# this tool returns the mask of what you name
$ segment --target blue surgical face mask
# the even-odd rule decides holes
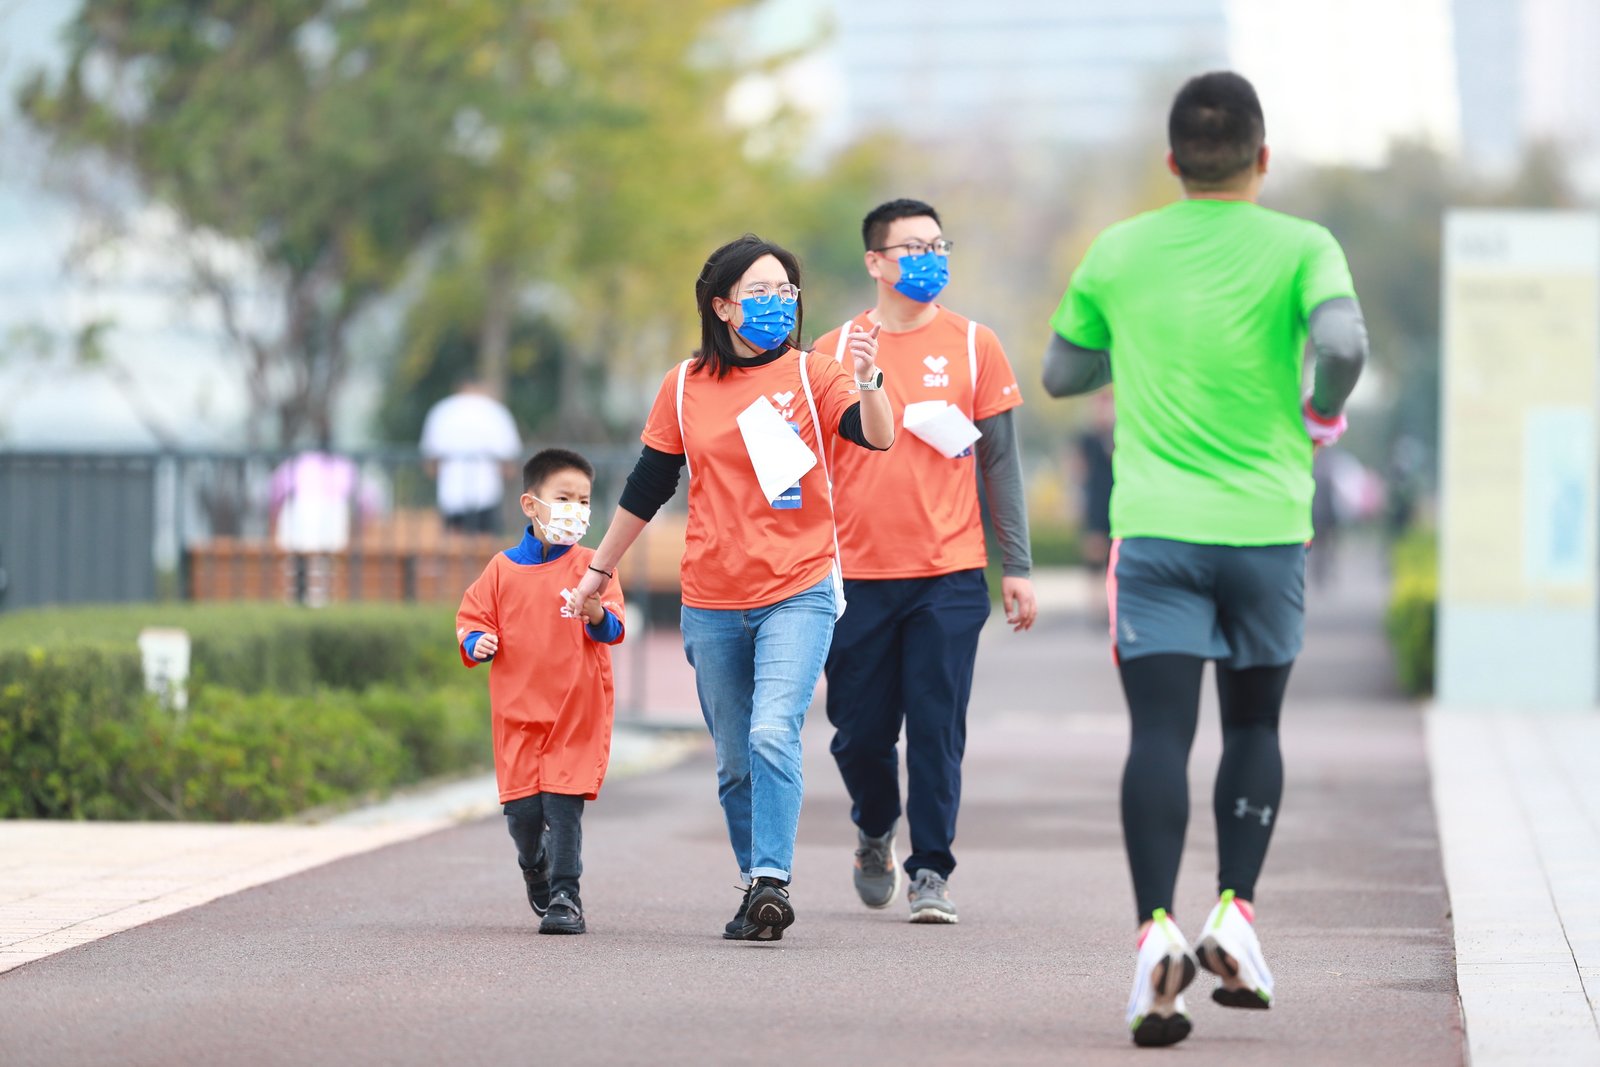
[[[948,256],[930,252],[915,256],[900,256],[898,262],[902,277],[895,283],[894,289],[914,300],[924,303],[932,302],[948,283],[949,275]]]
[[[797,302],[785,302],[775,293],[764,298],[744,297],[741,301],[743,320],[736,332],[758,350],[765,352],[779,346],[789,337],[795,326]]]

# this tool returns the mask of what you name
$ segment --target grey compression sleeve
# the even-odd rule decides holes
[[[983,435],[976,443],[978,465],[982,475],[991,519],[1002,549],[1003,573],[1006,577],[1030,578],[1032,565],[1026,501],[1013,410],[1008,410],[975,423]]]
[[[1049,396],[1060,398],[1091,392],[1111,382],[1110,358],[1107,351],[1081,348],[1057,334],[1053,333],[1043,359],[1043,385]]]
[[[1315,356],[1312,405],[1318,414],[1328,417],[1338,416],[1354,388],[1364,367],[1369,349],[1367,330],[1358,302],[1354,298],[1342,297],[1328,300],[1318,305],[1309,316],[1309,333]]]

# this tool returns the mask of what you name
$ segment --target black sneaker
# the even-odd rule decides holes
[[[555,894],[539,927],[539,934],[582,934],[586,932],[586,926],[580,902],[577,896],[562,891]]]
[[[782,939],[784,929],[793,923],[794,915],[784,884],[769,878],[759,878],[748,888],[734,919],[725,926],[724,938],[730,940],[777,941]]]
[[[545,828],[541,840],[540,858],[532,869],[523,868],[522,872],[526,885],[528,901],[535,914],[542,917],[546,914],[551,904],[549,829]]]
[[[725,926],[724,939],[736,940],[745,939],[743,932],[746,925],[746,917],[753,886],[745,886],[740,904],[733,918]]]

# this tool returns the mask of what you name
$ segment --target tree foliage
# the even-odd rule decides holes
[[[147,0],[87,0],[70,27],[68,64],[59,80],[40,73],[21,92],[25,113],[60,146],[109,161],[134,180],[143,198],[174,216],[180,233],[181,270],[197,298],[207,303],[240,354],[253,414],[252,438],[266,431],[280,444],[330,435],[333,403],[348,373],[350,323],[395,283],[418,241],[436,224],[460,164],[429,133],[441,120],[426,75],[446,67],[445,58],[370,50],[358,36],[359,11],[305,0],[236,0],[178,5]]]
[[[209,310],[238,353],[256,424],[252,437],[286,445],[330,436],[336,400],[350,372],[352,324],[396,292],[408,297],[386,421],[396,431],[420,386],[440,391],[467,360],[500,391],[514,378],[537,377],[542,388],[523,413],[578,439],[605,433],[598,387],[612,374],[635,375],[677,355],[691,333],[693,280],[708,249],[743,230],[772,227],[778,240],[793,241],[794,198],[817,192],[793,114],[781,110],[753,128],[729,121],[725,103],[734,84],[780,65],[786,57],[748,55],[737,32],[752,0],[609,0],[605,5],[568,0],[386,0],[382,3],[327,0],[86,0],[70,27],[67,64],[61,75],[37,74],[21,92],[25,113],[67,156],[112,164],[135,184],[142,202],[124,214],[157,210],[175,223],[180,270],[197,305]]]

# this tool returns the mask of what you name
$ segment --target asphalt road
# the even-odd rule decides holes
[[[718,934],[740,899],[706,752],[667,772],[615,783],[586,816],[586,937],[538,937],[502,824],[486,819],[259,887],[0,975],[0,1065],[167,1064],[1109,1063],[1170,1057],[1206,1064],[1462,1064],[1451,935],[1417,711],[1391,699],[1371,602],[1319,610],[1284,727],[1289,790],[1258,901],[1263,944],[1279,981],[1272,1012],[1229,1012],[1210,1003],[1207,975],[1190,991],[1195,1035],[1172,1051],[1133,1049],[1121,1021],[1131,975],[1133,916],[1115,809],[1126,728],[1101,634],[1063,619],[1020,637],[995,628],[985,635],[973,709],[955,895],[963,919],[957,927],[910,926],[901,907],[868,913],[850,887],[852,833],[819,708],[807,731],[808,789],[792,896],[800,919],[780,945],[725,943]],[[1208,802],[1218,734],[1209,708],[1193,763],[1194,817],[1179,898],[1179,925],[1197,924],[1211,904],[1214,848]]]

